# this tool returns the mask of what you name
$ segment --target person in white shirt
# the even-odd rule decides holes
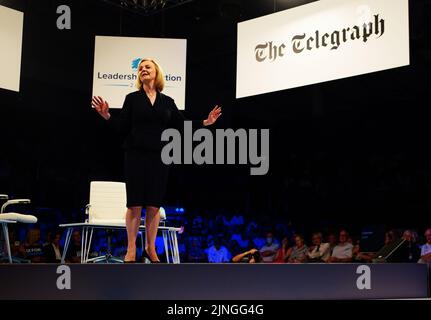
[[[421,247],[421,256],[418,262],[421,263],[431,263],[431,228],[430,228],[425,231],[425,235],[424,233],[427,242]]]
[[[217,238],[214,241],[214,245],[208,249],[208,262],[213,263],[218,263],[229,262],[230,260],[230,254],[226,247],[222,246],[221,244],[221,240]]]
[[[268,233],[266,239],[266,243],[261,247],[260,252],[264,263],[265,262],[273,262],[276,255],[278,248],[279,250],[279,246],[278,244],[274,242],[273,234],[272,233]]]
[[[353,245],[347,241],[349,239],[349,235],[347,231],[345,230],[341,230],[339,234],[339,243],[333,249],[332,254],[328,261],[329,262],[351,262],[352,260],[352,253]]]
[[[328,243],[322,243],[322,233],[318,232],[314,233],[313,232],[312,239],[313,245],[309,250],[307,253],[308,258],[308,262],[326,262],[329,260],[330,256],[330,244]]]

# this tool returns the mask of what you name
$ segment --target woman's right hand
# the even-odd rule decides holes
[[[92,100],[92,105],[96,110],[105,120],[109,120],[110,116],[109,110],[109,106],[108,102],[103,99],[102,97],[98,96],[94,96]]]
[[[254,248],[248,251],[249,254],[254,254],[257,250],[258,252],[258,250]]]

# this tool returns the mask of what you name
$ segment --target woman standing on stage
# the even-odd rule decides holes
[[[155,242],[160,219],[159,210],[165,194],[168,176],[168,166],[161,161],[161,152],[163,145],[161,139],[162,132],[169,127],[181,128],[185,119],[176,106],[174,100],[168,96],[161,93],[164,87],[164,75],[158,63],[151,59],[142,59],[139,65],[136,85],[139,90],[126,95],[123,107],[118,117],[111,117],[108,102],[101,97],[93,97],[92,104],[96,110],[110,125],[120,132],[125,134],[126,138],[123,147],[125,151],[124,172],[127,195],[127,202],[126,225],[128,237],[128,246],[124,262],[136,262],[136,239],[140,224],[142,207],[146,207],[145,223],[146,227],[146,247],[142,255],[153,263],[160,262],[156,253]],[[211,126],[221,114],[221,108],[217,106],[209,114],[207,119],[200,121],[193,121],[193,127]]]

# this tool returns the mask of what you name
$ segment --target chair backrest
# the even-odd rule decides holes
[[[160,221],[165,221],[167,218],[165,209],[162,207],[160,207],[159,210],[160,217]]]
[[[127,208],[126,205],[127,201],[126,196],[126,190],[125,183],[121,182],[97,181],[92,181],[90,185],[89,214],[89,223],[112,224],[125,224],[125,220]]]

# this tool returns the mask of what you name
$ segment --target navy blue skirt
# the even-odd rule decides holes
[[[160,151],[150,151],[139,149],[134,149],[125,151],[124,168],[127,196],[127,207],[140,206],[150,206],[159,207],[162,205],[165,195],[167,187],[169,171],[169,166],[164,164],[161,160],[161,156]]]

